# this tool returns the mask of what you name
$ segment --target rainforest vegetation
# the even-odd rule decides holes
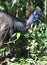
[[[22,33],[18,32],[15,32],[11,37],[11,42],[10,40],[3,45],[0,49],[0,65],[41,65],[39,64],[43,65],[47,65],[47,61],[46,63],[47,59],[47,19],[46,6],[47,8],[46,3],[47,3],[46,0],[0,0],[0,10],[6,12],[7,12],[18,18],[22,20],[27,20],[31,13],[32,12],[35,10],[36,6],[39,6],[41,8],[43,13],[44,13],[44,18],[43,16],[40,20],[36,20],[38,21],[32,23],[31,26],[31,31],[30,29],[31,32]]]

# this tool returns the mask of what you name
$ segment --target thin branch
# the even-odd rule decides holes
[[[12,43],[17,41],[19,39],[15,39],[15,40],[7,42],[8,43],[3,43],[6,44]]]

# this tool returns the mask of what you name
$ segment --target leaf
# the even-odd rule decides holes
[[[10,37],[15,37],[17,33],[15,33]]]
[[[29,58],[25,60],[30,63],[31,62],[33,62],[33,59]]]
[[[20,33],[17,33],[17,39],[21,38],[20,37]]]
[[[2,6],[0,6],[0,10],[4,10],[4,7]]]

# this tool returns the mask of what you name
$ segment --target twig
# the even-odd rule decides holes
[[[15,39],[15,40],[7,42],[8,43],[3,43],[6,44],[13,43],[14,42],[18,40],[19,39]]]

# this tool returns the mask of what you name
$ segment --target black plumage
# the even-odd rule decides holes
[[[0,11],[0,46],[4,43],[2,43],[6,37],[7,40],[9,40],[10,37],[13,33],[18,32],[23,32],[21,33],[28,31],[28,30],[31,26],[32,22],[34,22],[34,20],[36,20],[40,19],[43,15],[42,10],[41,12],[41,8],[37,7],[36,8],[36,9],[30,16],[28,20],[28,24],[26,24],[26,22],[27,21],[21,20],[18,18],[17,18],[14,16],[8,13]]]
[[[21,19],[17,18],[14,16],[8,13],[0,11],[0,41],[5,41],[4,40],[5,38],[10,39],[9,38],[12,34],[16,32],[25,32],[30,28],[30,24],[28,25],[27,26],[24,20],[19,20]],[[0,43],[1,45],[1,42]],[[7,38],[7,37],[8,37],[8,38]]]

